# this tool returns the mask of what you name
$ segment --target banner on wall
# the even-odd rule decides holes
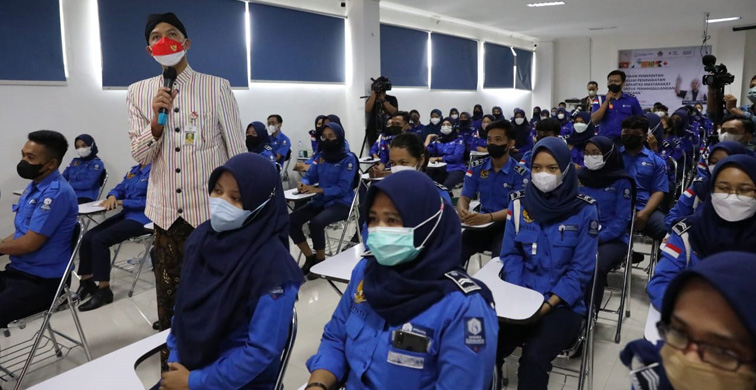
[[[626,73],[627,77],[625,86],[623,90],[636,96],[643,108],[649,108],[656,102],[660,102],[669,108],[670,113],[681,106],[699,103],[705,106],[707,97],[707,86],[702,85],[702,78],[705,73],[702,63],[702,49],[699,45],[689,47],[681,47],[646,49],[620,50],[618,58],[618,68]],[[710,46],[706,46],[704,53],[710,51]]]

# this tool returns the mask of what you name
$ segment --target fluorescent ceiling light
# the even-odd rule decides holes
[[[728,18],[710,19],[706,22],[711,23],[715,23],[732,21],[739,20],[742,18],[740,17],[726,17]]]
[[[565,1],[555,1],[554,2],[550,2],[532,3],[526,5],[529,7],[541,7],[552,6],[565,5]]]

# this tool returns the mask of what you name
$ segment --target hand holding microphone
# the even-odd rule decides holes
[[[173,100],[178,93],[178,91],[172,89],[177,75],[174,67],[167,67],[163,73],[163,87],[158,90],[158,92],[153,100],[152,106],[154,114],[151,123],[151,127],[152,133],[155,138],[159,138],[162,136],[163,126],[167,123],[168,115],[172,107]]]

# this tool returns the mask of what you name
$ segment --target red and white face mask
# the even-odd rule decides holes
[[[163,37],[151,47],[152,56],[157,62],[164,66],[173,66],[179,63],[185,54],[182,42],[179,42],[169,38]]]

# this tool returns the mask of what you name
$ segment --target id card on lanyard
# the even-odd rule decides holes
[[[192,112],[190,120],[190,126],[186,129],[184,134],[185,138],[185,145],[189,146],[190,145],[195,145],[197,132],[198,132],[198,115],[196,112]]]

